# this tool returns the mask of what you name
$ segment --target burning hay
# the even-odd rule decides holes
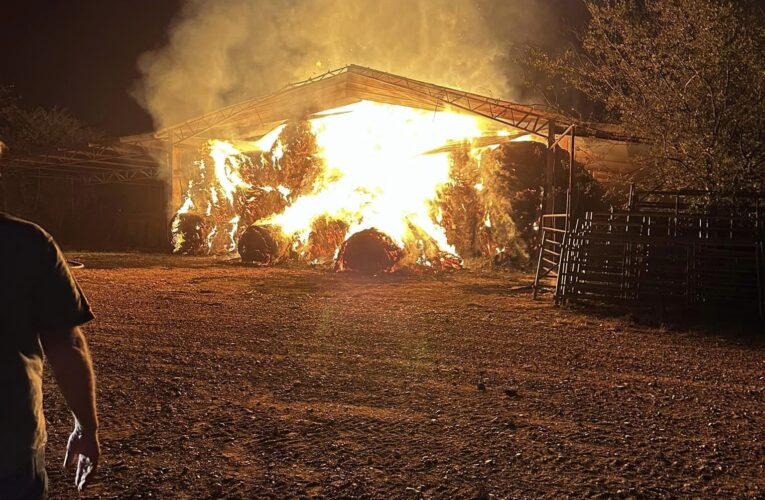
[[[478,168],[478,160],[470,154],[469,144],[466,143],[458,150],[450,154],[450,182],[442,186],[438,193],[437,204],[448,241],[452,242],[459,255],[467,258],[480,255],[479,242],[483,225],[482,208],[476,187],[480,185],[480,178]]]
[[[308,238],[307,247],[307,257],[313,264],[324,264],[332,262],[335,258],[336,253],[343,243],[348,232],[349,227],[347,223],[339,219],[334,219],[325,216],[321,216],[312,222],[311,231]]]
[[[243,260],[268,265],[289,257],[317,264],[334,262],[337,269],[373,273],[386,272],[400,266],[424,266],[435,269],[461,268],[464,259],[481,259],[496,263],[525,263],[536,231],[529,222],[537,220],[543,161],[533,161],[521,168],[513,163],[514,151],[536,154],[536,143],[511,143],[524,137],[474,116],[442,111],[430,112],[407,107],[363,101],[302,120],[288,121],[254,141],[212,141],[200,151],[202,158],[188,167],[188,190],[173,227],[176,253],[229,253],[238,249]]]
[[[207,243],[207,236],[208,230],[205,218],[198,214],[186,213],[178,213],[174,218],[172,224],[172,242],[175,253],[189,255],[204,253]]]

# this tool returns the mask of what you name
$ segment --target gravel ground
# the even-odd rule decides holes
[[[629,319],[552,307],[549,297],[533,302],[528,291],[511,290],[531,279],[526,275],[461,271],[447,274],[368,277],[292,268],[253,268],[210,259],[131,254],[72,254],[88,266],[75,272],[99,317],[86,328],[96,365],[103,451],[100,479],[83,496],[87,498],[136,498],[431,497],[690,496],[763,497],[765,490],[765,345],[762,335],[737,333],[734,329],[679,330],[637,324]],[[48,373],[46,380],[46,409],[49,426],[48,466],[53,498],[78,498],[71,475],[59,469],[71,419]]]

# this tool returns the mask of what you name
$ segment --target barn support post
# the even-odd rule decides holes
[[[555,160],[556,162],[555,147],[556,137],[555,132],[556,126],[555,122],[551,120],[548,125],[548,133],[547,138],[548,144],[547,155],[547,159],[544,190],[545,202],[543,213],[550,214],[555,214]]]
[[[182,177],[182,163],[183,151],[181,147],[175,144],[174,143],[172,150],[172,160],[171,164],[172,168],[171,173],[171,192],[170,201],[171,205],[169,213],[171,218],[181,206],[183,202],[183,195],[184,193]]]
[[[167,223],[166,240],[170,245],[170,233],[169,228],[175,213],[181,206],[183,193],[181,182],[181,150],[172,134],[167,146],[166,157],[166,168],[167,176],[165,184],[165,219]]]
[[[576,186],[575,183],[575,140],[576,134],[575,132],[576,128],[574,124],[570,128],[569,160],[569,173],[566,207],[566,231],[570,230],[572,226],[573,206],[573,199]]]

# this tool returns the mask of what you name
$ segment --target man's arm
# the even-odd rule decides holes
[[[95,400],[95,379],[91,359],[86,340],[78,327],[64,329],[43,331],[39,333],[43,350],[53,371],[58,386],[75,418],[75,429],[69,439],[64,466],[68,466],[77,459],[77,468],[75,484],[80,489],[84,488],[96,469],[100,453],[98,438],[98,424]]]

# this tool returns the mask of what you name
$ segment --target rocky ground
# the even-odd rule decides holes
[[[87,498],[277,498],[301,496],[414,498],[419,497],[701,496],[762,497],[765,493],[765,346],[762,335],[738,332],[736,328],[675,329],[637,323],[627,318],[552,307],[549,296],[533,302],[528,291],[513,288],[529,282],[527,275],[471,272],[368,277],[292,268],[261,269],[208,259],[130,254],[73,254],[87,265],[75,273],[99,317],[86,328],[96,365],[103,449],[100,479],[83,496]],[[54,498],[77,498],[72,474],[59,469],[71,420],[48,373],[45,402],[49,426],[48,466]]]

